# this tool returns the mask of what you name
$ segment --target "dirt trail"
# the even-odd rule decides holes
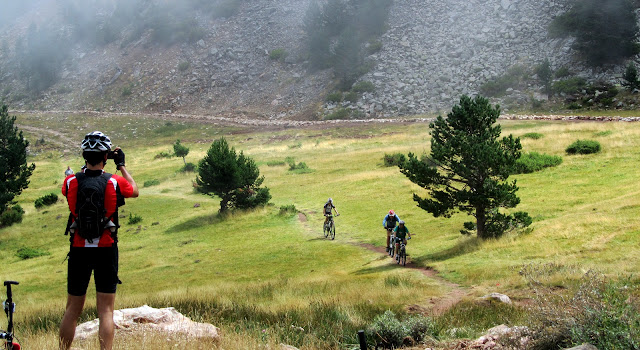
[[[432,297],[429,301],[429,305],[408,305],[407,310],[411,312],[418,312],[424,314],[428,314],[433,316],[441,314],[456,304],[469,294],[468,291],[457,284],[450,282],[441,277],[435,269],[428,267],[422,267],[415,264],[411,261],[410,256],[408,256],[407,263],[403,268],[413,269],[434,280],[447,289],[447,292],[441,297]],[[396,265],[395,260],[389,257],[384,247],[381,247],[366,243],[350,243],[352,244],[380,254],[388,258],[388,263]],[[298,215],[299,222],[305,226],[310,235],[316,233],[307,221],[307,215],[312,215],[311,211],[307,213],[300,212]]]

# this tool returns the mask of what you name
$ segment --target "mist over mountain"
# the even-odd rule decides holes
[[[571,0],[441,0],[351,0],[347,1],[277,0],[28,0],[4,4],[0,17],[0,99],[15,109],[78,110],[248,115],[275,118],[314,119],[340,112],[349,117],[382,117],[436,112],[449,109],[461,94],[485,94],[508,77],[512,80],[494,95],[493,101],[508,108],[517,108],[547,97],[537,79],[534,69],[546,60],[554,71],[562,70],[587,81],[618,84],[628,61],[622,61],[594,67],[587,65],[576,50],[574,37],[552,37],[547,30],[553,19],[566,13],[575,2]],[[325,48],[314,52],[313,37]],[[319,25],[310,27],[315,12]],[[313,35],[327,32],[326,38]]]

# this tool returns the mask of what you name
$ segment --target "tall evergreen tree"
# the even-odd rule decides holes
[[[35,168],[35,164],[27,165],[27,149],[29,142],[23,137],[23,133],[14,126],[16,116],[8,116],[8,108],[5,104],[0,107],[0,214],[4,212],[12,202],[15,197],[21,193],[23,189],[27,188],[29,183],[29,179]]]
[[[501,133],[501,125],[494,125],[500,113],[499,107],[492,108],[487,99],[479,96],[473,99],[467,96],[462,96],[459,105],[454,106],[446,119],[440,116],[430,124],[431,132],[431,153],[427,160],[421,160],[410,153],[406,162],[400,165],[401,170],[411,181],[428,190],[429,197],[422,198],[414,193],[414,198],[419,207],[438,217],[449,217],[459,210],[475,217],[475,222],[465,222],[462,234],[470,234],[473,229],[481,239],[498,237],[511,228],[518,226],[527,226],[532,222],[527,213],[520,212],[509,215],[499,213],[499,208],[514,208],[521,200],[515,195],[518,188],[515,181],[507,183],[507,179],[513,171],[515,163],[521,154],[520,140],[510,135],[499,140]]]
[[[220,207],[220,213],[232,208],[244,209],[266,204],[271,198],[268,188],[260,188],[264,180],[259,174],[259,169],[252,158],[245,156],[241,151],[238,155],[234,148],[230,148],[225,138],[221,138],[213,142],[205,157],[199,163],[198,170],[199,176],[195,179],[201,193],[216,195],[221,198]]]

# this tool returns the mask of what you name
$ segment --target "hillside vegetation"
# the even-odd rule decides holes
[[[428,151],[429,137],[427,123],[338,125],[299,129],[259,130],[184,120],[163,120],[148,118],[41,115],[19,115],[17,122],[31,143],[31,160],[37,165],[29,187],[17,200],[26,212],[22,223],[0,230],[0,279],[20,281],[13,294],[19,306],[16,318],[17,333],[25,348],[53,348],[65,302],[67,237],[63,235],[68,211],[65,201],[37,210],[33,202],[50,193],[59,193],[67,164],[77,171],[82,163],[77,145],[87,131],[101,130],[126,151],[128,167],[140,187],[140,198],[128,200],[121,212],[120,253],[120,280],[116,308],[134,307],[146,304],[157,307],[173,306],[196,321],[209,322],[223,329],[223,339],[217,344],[193,344],[201,348],[244,349],[283,343],[306,349],[343,349],[357,343],[356,330],[366,328],[375,317],[389,310],[399,315],[419,311],[434,318],[441,344],[456,338],[475,338],[492,325],[525,323],[525,307],[476,303],[475,299],[491,292],[505,293],[522,306],[533,296],[523,272],[533,266],[553,265],[548,284],[559,290],[570,290],[588,269],[595,269],[614,279],[631,275],[640,269],[640,199],[637,183],[640,176],[640,125],[629,123],[501,121],[503,133],[522,137],[523,151],[563,157],[559,165],[528,174],[516,175],[521,203],[517,209],[526,211],[535,219],[530,229],[495,240],[481,240],[458,233],[466,215],[438,220],[416,207],[411,194],[422,191],[394,167],[384,167],[383,155],[412,152],[418,155]],[[190,149],[185,161],[196,163],[219,136],[256,161],[273,198],[265,208],[219,216],[219,199],[194,192],[195,172],[180,172],[184,160],[168,156],[177,138]],[[411,264],[403,269],[378,250],[384,246],[383,215],[392,208],[405,220],[413,236],[407,248]],[[116,336],[117,349],[167,348],[166,340],[122,333]],[[331,196],[341,215],[336,218],[336,241],[323,239],[321,206]],[[566,156],[565,148],[578,139],[597,140],[603,147],[599,154]],[[288,170],[290,160],[306,163],[306,171]],[[43,254],[25,259],[17,253],[23,247]],[[97,342],[74,344],[87,349],[97,349]],[[446,312],[443,302],[458,303],[462,295],[464,300]],[[143,221],[129,225],[126,218],[139,216]],[[95,308],[89,308],[83,319],[95,317]],[[631,277],[627,286],[638,287],[637,277]],[[87,304],[95,305],[91,286]],[[112,163],[106,170],[116,171]]]

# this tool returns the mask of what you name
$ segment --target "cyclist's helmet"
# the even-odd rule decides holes
[[[404,225],[406,223],[402,220],[401,219],[398,223],[401,225]]]
[[[394,210],[390,210],[389,213],[389,215],[394,216],[395,214]]]
[[[86,135],[82,142],[81,147],[83,151],[96,152],[106,152],[111,150],[112,144],[108,136],[99,131],[95,131]]]
[[[333,203],[333,202],[332,198],[328,198],[328,202],[327,200],[328,203]]]

